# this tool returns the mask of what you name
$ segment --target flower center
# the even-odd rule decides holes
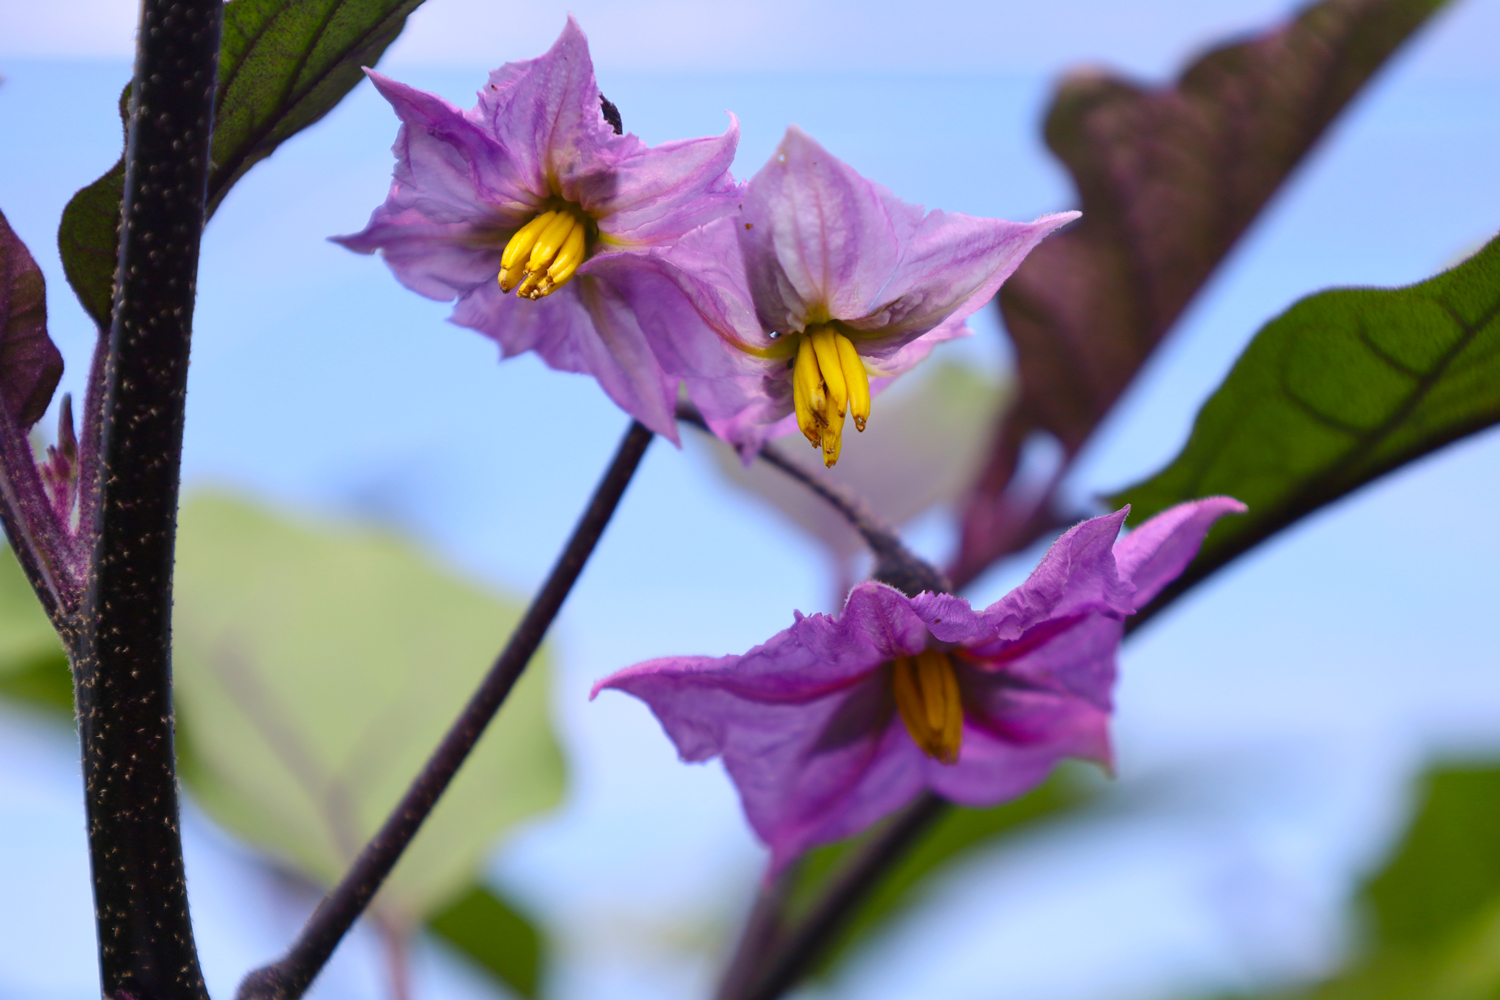
[[[914,657],[897,657],[893,663],[892,684],[896,705],[912,738],[925,753],[945,764],[956,764],[962,740],[963,710],[957,679],[951,659],[941,650],[928,649]]]
[[[502,266],[498,276],[500,286],[505,293],[515,289],[517,296],[534,300],[549,294],[566,284],[587,255],[589,218],[579,207],[571,205],[541,213],[524,225],[511,237],[502,254]]]
[[[793,399],[799,427],[814,447],[821,447],[826,467],[832,467],[839,458],[845,409],[851,411],[857,430],[863,432],[870,410],[869,378],[851,339],[829,326],[816,326],[801,335],[794,364]]]

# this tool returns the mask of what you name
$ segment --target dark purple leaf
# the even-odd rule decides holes
[[[0,213],[0,390],[7,416],[25,430],[35,424],[46,411],[63,371],[63,359],[47,333],[45,287],[43,275],[28,250]]]
[[[1017,401],[1001,420],[991,457],[965,513],[964,540],[955,581],[970,580],[994,559],[1026,544],[1050,522],[1035,502],[1018,501],[1012,482],[1023,443],[1038,431],[1056,437],[1067,459],[1076,454],[1204,282],[1331,121],[1393,52],[1445,0],[1324,0],[1269,33],[1210,52],[1190,66],[1175,85],[1153,90],[1098,72],[1075,73],[1062,81],[1046,121],[1046,142],[1071,171],[1082,202],[1083,219],[1034,250],[1001,290],[1000,307],[1016,352],[1021,388]]]

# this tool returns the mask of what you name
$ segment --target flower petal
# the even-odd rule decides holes
[[[618,688],[646,700],[685,760],[702,760],[720,754],[737,785],[748,817],[780,865],[811,845],[849,835],[914,796],[921,787],[921,753],[901,728],[881,665],[898,655],[911,655],[926,647],[929,635],[900,592],[872,581],[854,588],[841,616],[802,616],[790,627],[744,655],[719,658],[666,658],[629,667],[601,681],[594,689]]]
[[[434,223],[491,224],[500,229],[518,226],[536,211],[546,193],[526,184],[506,150],[464,117],[463,112],[436,95],[421,91],[371,70],[365,70],[374,86],[390,103],[403,124],[393,148],[396,162],[388,207],[415,210]]]
[[[1115,555],[1120,574],[1134,584],[1133,606],[1140,609],[1183,571],[1196,555],[1208,530],[1218,518],[1230,513],[1243,513],[1247,506],[1233,498],[1217,496],[1179,504],[1156,515],[1132,531],[1115,546]]]
[[[1041,692],[1012,689],[992,696],[985,705],[983,719],[966,719],[963,746],[958,764],[948,767],[929,761],[926,780],[934,792],[952,801],[972,807],[991,807],[1016,798],[1040,784],[1063,758],[1090,759],[1110,768],[1112,759],[1108,735],[1108,713],[1082,700]]]
[[[599,221],[600,230],[609,242],[618,245],[665,244],[702,225],[734,211],[742,196],[742,188],[729,173],[739,137],[739,124],[732,114],[730,127],[723,135],[673,141],[650,148],[636,139],[633,150],[616,161],[610,183],[597,191],[581,188],[581,202]]]
[[[586,273],[587,263],[566,286],[539,300],[525,300],[502,292],[496,280],[488,280],[463,297],[449,319],[456,324],[477,330],[501,345],[505,358],[532,349],[553,369],[593,375],[611,399],[646,426],[676,442],[677,434],[674,412],[677,380],[662,371],[642,330],[636,309],[649,310],[654,303],[653,293],[665,292],[681,298],[669,284],[652,289],[617,273],[607,280]]]
[[[533,60],[507,64],[491,74],[491,79],[479,93],[479,104],[467,117],[488,132],[503,147],[529,190],[578,202],[581,185],[601,186],[609,166],[624,151],[632,150],[639,141],[617,136],[603,118],[598,88],[586,39],[571,14],[558,40],[548,52]]]
[[[922,209],[907,206],[827,152],[796,125],[789,127],[774,156],[746,186],[744,205],[744,230],[738,234],[745,248],[749,285],[762,325],[779,333],[794,332],[819,319],[814,310],[825,309],[831,318],[846,319],[866,315],[900,261],[902,242],[917,232]]]
[[[870,303],[866,314],[848,319],[848,326],[877,333],[884,338],[902,338],[930,332],[960,331],[966,318],[987,303],[1029,252],[1051,232],[1081,215],[1075,211],[1045,216],[1029,224],[934,211],[921,220],[914,234],[902,242],[901,258],[881,290],[878,301]]]
[[[330,239],[352,250],[368,254],[378,250],[399,281],[407,287],[429,298],[446,301],[467,293],[484,282],[493,282],[500,268],[502,249],[475,245],[474,228],[466,223],[436,223],[429,221],[417,210],[393,211],[384,205],[375,210],[367,227],[359,233]]]

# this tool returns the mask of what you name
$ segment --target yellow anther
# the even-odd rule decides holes
[[[863,432],[870,412],[871,401],[868,375],[852,341],[846,336],[836,335],[835,339],[841,370],[848,389],[849,410],[858,431]]]
[[[554,260],[547,270],[544,278],[538,288],[536,297],[548,294],[568,281],[585,258],[586,243],[584,226],[578,225],[571,230]]]
[[[935,649],[928,649],[914,657],[898,657],[892,665],[892,690],[897,707],[911,736],[924,753],[946,764],[956,764],[962,741],[963,710],[961,696],[952,662],[947,654]]]
[[[579,222],[571,212],[560,211],[555,214],[555,218],[540,233],[531,251],[526,266],[527,272],[544,272],[549,267],[572,230]]]
[[[836,341],[844,338],[828,326],[814,328],[808,335],[815,350],[819,369],[831,404],[841,416],[845,413],[848,399],[848,392],[843,375],[839,351]]]
[[[508,242],[502,254],[498,283],[505,292],[514,290],[520,298],[537,299],[549,294],[568,282],[587,256],[588,220],[581,210],[575,206],[542,212],[516,232]]]
[[[804,336],[800,338],[793,376],[793,389],[794,405],[799,427],[807,438],[815,447],[821,444],[823,430],[820,421],[825,402],[823,387],[814,349],[809,338]]]
[[[560,213],[552,211],[539,215],[523,226],[510,238],[502,254],[502,265],[498,280],[503,291],[509,292],[520,282],[525,270],[526,260],[542,232]]]
[[[852,405],[858,429],[863,430],[870,408],[868,377],[851,340],[830,326],[816,326],[799,336],[793,375],[793,400],[799,427],[813,446],[822,448],[825,466],[832,467],[840,456],[842,430],[846,412]]]

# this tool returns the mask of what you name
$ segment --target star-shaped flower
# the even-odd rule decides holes
[[[1015,798],[1040,783],[1059,759],[1073,756],[1111,765],[1108,720],[1123,622],[1187,567],[1216,518],[1245,508],[1234,499],[1218,497],[1178,505],[1117,540],[1127,509],[1081,523],[1058,539],[1026,582],[990,607],[977,611],[955,595],[926,593],[910,598],[883,584],[868,581],[853,589],[840,616],[798,614],[793,625],[742,656],[661,658],[624,669],[595,685],[629,692],[647,702],[686,762],[722,756],[753,829],[771,847],[773,872],[812,846],[854,835],[928,789],[956,803],[983,808]]]
[[[735,209],[741,189],[728,173],[739,135],[736,122],[722,136],[670,142],[654,147],[611,127],[583,35],[571,16],[558,42],[539,59],[505,65],[491,74],[475,108],[465,113],[442,99],[366,70],[403,122],[393,151],[397,160],[390,192],[362,232],[336,240],[359,253],[379,250],[402,284],[430,298],[458,301],[450,320],[496,340],[506,357],[533,349],[552,368],[591,374],[617,403],[649,427],[676,440],[673,412],[679,378],[664,372],[650,345],[665,327],[702,324],[680,294],[651,269],[632,266],[632,261]]]
[[[745,187],[741,212],[711,223],[654,255],[719,337],[701,338],[687,325],[673,329],[674,349],[658,348],[668,369],[683,374],[690,395],[715,433],[739,447],[747,461],[767,438],[798,427],[832,466],[838,458],[846,412],[861,431],[869,415],[872,394],[925,357],[937,342],[968,333],[964,320],[984,305],[1036,244],[1079,213],[1066,212],[1023,223],[933,211],[902,202],[883,187],[866,180],[793,125],[770,160]]]

